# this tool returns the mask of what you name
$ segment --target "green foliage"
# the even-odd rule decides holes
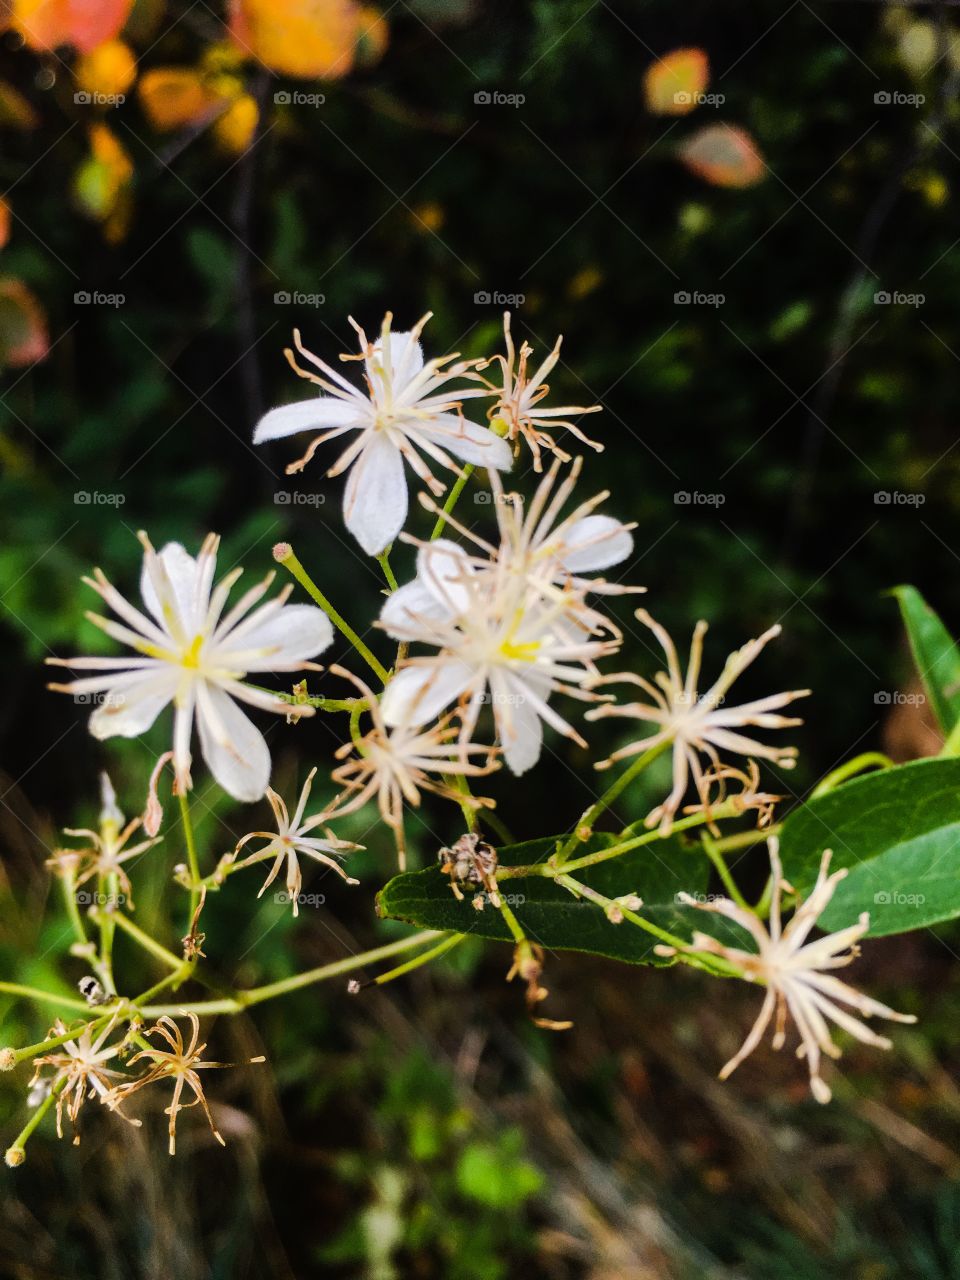
[[[960,650],[936,613],[926,602],[916,589],[910,586],[900,586],[894,593],[899,603],[916,667],[941,729],[948,735],[960,719]]]

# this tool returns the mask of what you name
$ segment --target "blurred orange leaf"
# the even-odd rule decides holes
[[[106,41],[114,39],[122,29],[133,6],[133,0],[14,0],[12,25],[23,37],[27,45],[36,50],[51,51],[62,45],[72,45],[85,54]]]
[[[32,130],[40,124],[38,114],[30,103],[20,92],[7,82],[0,80],[0,126],[9,126],[24,130]]]
[[[169,68],[158,68],[144,73],[139,82],[138,91],[144,111],[153,127],[159,131],[171,130],[202,121],[216,111],[222,100],[199,72],[191,69]]]
[[[118,40],[109,40],[79,58],[75,67],[75,77],[80,88],[91,94],[112,97],[125,94],[136,77],[136,60],[132,51],[126,44]]]
[[[684,115],[696,109],[699,96],[704,93],[709,80],[709,63],[705,51],[695,48],[673,50],[647,69],[644,79],[644,92],[647,108],[655,114],[674,115]]]
[[[213,127],[214,134],[220,144],[228,151],[238,154],[249,146],[254,136],[259,118],[259,109],[256,101],[251,95],[243,94],[237,98],[225,112],[218,118]]]
[[[240,47],[274,71],[297,78],[335,78],[345,75],[353,65],[357,43],[364,29],[359,6],[352,0],[230,0],[230,33]]]
[[[716,186],[732,188],[745,188],[757,183],[765,177],[766,167],[751,136],[742,128],[725,124],[716,124],[700,129],[679,147],[679,156],[683,163],[697,175]]]
[[[6,246],[10,238],[12,217],[10,206],[6,200],[0,198],[0,249]]]
[[[359,12],[359,17],[356,56],[358,64],[363,67],[371,67],[380,60],[387,48],[389,36],[389,27],[383,14],[375,8],[364,5]]]
[[[12,278],[1,278],[0,283],[0,367],[18,367],[28,365],[45,357],[50,348],[45,315],[34,295],[22,281]]]

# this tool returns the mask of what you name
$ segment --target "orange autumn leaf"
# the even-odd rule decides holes
[[[28,100],[13,86],[7,82],[0,80],[0,127],[7,126],[26,131],[34,129],[39,126],[39,116]]]
[[[105,237],[109,243],[115,243],[122,239],[128,229],[131,206],[130,186],[133,175],[133,165],[125,149],[105,125],[98,123],[90,129],[90,155],[79,167],[74,178],[73,193],[80,210],[87,216],[101,222]]]
[[[6,200],[0,198],[0,249],[6,246],[10,238],[12,217],[11,209]]]
[[[166,131],[197,123],[214,114],[222,103],[222,97],[213,90],[202,75],[195,70],[175,68],[158,68],[144,73],[138,84],[138,91],[142,107],[152,126],[159,131]]]
[[[335,78],[345,75],[353,65],[357,42],[363,31],[361,10],[354,0],[230,0],[230,33],[239,47],[275,72],[298,78]]]
[[[28,46],[38,51],[51,51],[62,45],[72,45],[82,53],[88,53],[104,42],[114,39],[123,28],[133,6],[133,0],[14,0],[11,26],[20,33]]]
[[[111,40],[103,43],[95,49],[79,58],[74,69],[76,80],[80,88],[91,94],[110,98],[124,95],[136,77],[136,60],[132,51],[126,44],[118,40]]]
[[[256,101],[250,94],[241,94],[216,121],[213,127],[214,136],[224,149],[235,154],[243,152],[251,143],[255,134],[259,118],[259,109]]]
[[[730,188],[745,188],[756,184],[765,177],[766,167],[751,136],[742,128],[725,124],[718,124],[705,127],[686,140],[680,147],[678,153],[683,163],[696,174],[713,185]]]
[[[667,115],[684,115],[694,110],[709,81],[709,62],[705,52],[695,48],[673,50],[649,67],[644,75],[644,94],[647,107],[652,113]]]
[[[34,295],[22,281],[12,278],[2,278],[0,282],[0,367],[23,367],[44,358],[49,350],[49,339],[45,315]]]

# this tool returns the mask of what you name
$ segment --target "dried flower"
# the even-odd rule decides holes
[[[282,798],[269,787],[266,794],[277,824],[277,833],[258,831],[247,834],[236,844],[236,854],[251,840],[264,839],[269,843],[235,865],[237,869],[274,857],[274,864],[258,895],[262,896],[286,863],[286,892],[292,904],[294,917],[298,915],[298,901],[302,885],[302,875],[297,854],[307,856],[331,868],[349,884],[360,883],[345,873],[333,856],[362,848],[357,844],[337,839],[328,828],[323,839],[309,834],[328,820],[330,814],[325,811],[306,819],[304,815],[313,780],[317,771],[315,767],[310,772],[303,787],[292,820]]]
[[[157,1035],[168,1045],[169,1049],[147,1047],[131,1057],[130,1065],[142,1060],[150,1064],[146,1072],[137,1079],[115,1087],[104,1099],[114,1111],[130,1095],[157,1081],[172,1080],[174,1085],[172,1103],[164,1112],[169,1116],[169,1154],[175,1155],[177,1117],[180,1111],[196,1105],[202,1106],[214,1136],[221,1146],[227,1145],[213,1121],[198,1071],[208,1069],[220,1069],[236,1065],[202,1060],[201,1056],[206,1047],[206,1043],[199,1043],[199,1019],[195,1013],[182,1011],[192,1026],[190,1040],[186,1047],[178,1022],[166,1015],[159,1017],[155,1025],[142,1033],[146,1036]],[[194,1095],[194,1101],[183,1103],[180,1098],[186,1085]],[[261,1056],[250,1058],[249,1063],[259,1063],[266,1060]]]
[[[344,761],[332,774],[333,782],[345,788],[345,794],[334,801],[330,812],[338,816],[356,811],[376,796],[383,820],[395,831],[400,869],[405,869],[403,806],[419,807],[423,790],[458,803],[476,807],[494,807],[494,801],[481,797],[467,796],[442,778],[487,775],[497,768],[494,749],[471,743],[457,744],[459,731],[450,714],[428,729],[403,723],[390,730],[384,721],[377,698],[365,683],[342,668],[330,667],[330,672],[352,680],[364,698],[373,727],[357,742],[345,742],[336,753],[337,758]],[[485,756],[483,764],[470,762],[469,756]]]
[[[614,752],[608,759],[597,764],[598,769],[608,768],[617,760],[631,757],[665,743],[673,742],[673,786],[669,797],[648,816],[645,824],[669,833],[692,776],[702,805],[709,801],[709,783],[698,753],[706,756],[714,774],[722,767],[718,749],[771,760],[788,769],[794,766],[797,748],[774,748],[737,733],[732,728],[750,726],[775,730],[800,724],[802,720],[771,713],[810,693],[807,689],[776,694],[734,707],[724,706],[726,694],[739,675],[751,664],[768,642],[782,631],[778,624],[730,655],[718,680],[703,695],[697,692],[706,622],[698,622],[694,630],[686,676],[682,675],[676,650],[668,633],[642,608],[635,616],[652,630],[666,653],[668,670],[654,676],[655,685],[632,672],[600,677],[595,685],[621,681],[637,685],[649,695],[651,703],[606,704],[587,713],[587,718],[615,717],[639,719],[659,726],[655,732]]]
[[[752,912],[725,898],[701,902],[682,894],[683,903],[727,917],[747,931],[758,945],[756,954],[725,945],[709,935],[695,932],[690,950],[722,957],[736,968],[745,981],[762,983],[768,988],[759,1014],[740,1050],[722,1069],[719,1077],[725,1080],[759,1043],[776,1010],[773,1048],[782,1048],[788,1011],[793,1019],[802,1040],[796,1054],[807,1059],[812,1094],[822,1104],[831,1099],[831,1091],[820,1075],[821,1052],[838,1059],[842,1053],[833,1041],[827,1025],[830,1020],[862,1042],[888,1050],[892,1043],[859,1021],[839,1005],[848,1005],[864,1017],[877,1016],[904,1023],[915,1023],[915,1016],[900,1014],[825,972],[850,965],[859,953],[857,942],[869,929],[869,913],[862,913],[857,924],[807,943],[807,937],[830,902],[838,882],[848,874],[844,867],[828,875],[831,851],[824,851],[816,883],[808,898],[798,906],[787,925],[781,928],[781,899],[783,891],[795,892],[783,878],[777,838],[768,840],[772,879],[769,929]],[[659,954],[672,953],[670,948],[657,947]]]
[[[364,361],[366,392],[360,391],[329,365],[305,349],[294,331],[296,349],[320,374],[299,367],[291,350],[285,353],[295,372],[320,387],[327,395],[274,409],[258,422],[253,441],[257,444],[320,428],[303,457],[286,468],[289,474],[302,470],[321,444],[350,432],[359,433],[326,474],[332,477],[351,469],[344,495],[343,518],[349,530],[369,555],[380,554],[402,529],[409,506],[403,460],[435,494],[444,490],[422,455],[456,474],[459,470],[455,458],[487,468],[509,469],[513,462],[508,444],[486,428],[463,419],[461,401],[490,394],[486,387],[444,385],[456,380],[476,379],[476,361],[458,361],[457,354],[425,362],[419,336],[430,315],[425,315],[410,332],[391,333],[392,315],[386,314],[379,337],[373,344],[351,317],[350,322],[359,336],[361,354],[340,359]]]
[[[46,1080],[47,1092],[56,1088],[56,1124],[58,1137],[63,1138],[63,1115],[66,1110],[74,1132],[73,1145],[79,1144],[80,1138],[77,1129],[79,1112],[85,1101],[97,1095],[104,1100],[115,1086],[114,1082],[123,1074],[104,1065],[117,1055],[123,1042],[105,1045],[115,1026],[113,1018],[94,1040],[90,1022],[84,1025],[74,1038],[66,1040],[58,1050],[34,1059],[35,1072],[30,1084],[31,1091]],[[63,1036],[68,1028],[58,1019],[51,1029],[50,1036]],[[53,1076],[42,1076],[43,1067],[53,1067]],[[136,1126],[141,1123],[119,1113],[123,1119]]]
[[[90,847],[79,850],[58,850],[47,865],[59,868],[70,862],[69,855],[76,854],[77,862],[72,868],[75,886],[79,887],[94,877],[108,878],[114,875],[130,909],[134,907],[132,885],[123,864],[145,852],[159,842],[161,837],[141,841],[127,848],[128,841],[141,826],[141,820],[138,816],[124,826],[124,817],[117,806],[115,794],[109,776],[104,772],[101,776],[102,809],[100,815],[100,830],[65,828],[64,833],[69,836],[89,840]]]
[[[526,441],[533,455],[535,472],[542,471],[542,450],[551,451],[559,460],[570,461],[570,455],[562,451],[546,428],[566,428],[580,441],[598,452],[603,451],[603,445],[590,439],[573,423],[567,420],[567,415],[595,413],[601,410],[600,404],[589,407],[571,406],[544,408],[541,402],[549,393],[547,378],[559,360],[562,336],[558,338],[550,353],[533,373],[528,376],[527,367],[534,350],[528,343],[522,342],[518,357],[512,337],[510,311],[504,312],[504,332],[506,355],[498,354],[482,364],[481,369],[496,361],[501,367],[502,378],[496,405],[488,412],[491,419],[501,419],[507,425],[507,438],[519,453],[521,439]]]
[[[173,755],[177,789],[190,788],[190,737],[195,718],[203,755],[218,783],[238,800],[253,801],[264,795],[270,776],[270,754],[263,736],[236,703],[240,702],[287,716],[292,705],[272,694],[241,682],[248,672],[301,670],[332,641],[332,625],[322,610],[311,605],[286,605],[291,585],[271,601],[250,612],[271,586],[273,574],[243,595],[236,605],[224,615],[227,597],[243,570],[235,569],[213,588],[219,537],[208,535],[196,559],[178,543],[169,543],[157,554],[145,533],[138,534],[145,551],[141,594],[150,618],[127,601],[98,569],[87,582],[104,600],[123,623],[90,614],[86,616],[110,636],[132,647],[139,657],[47,659],[55,665],[110,672],[50,688],[76,694],[105,693],[105,701],[90,717],[90,731],[96,738],[135,737],[146,731],[169,703],[174,703]],[[296,707],[299,715],[314,714],[311,706]]]

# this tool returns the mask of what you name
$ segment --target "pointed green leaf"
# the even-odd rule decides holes
[[[870,912],[870,934],[876,936],[905,932],[960,917],[960,759],[943,758],[917,761],[860,777],[794,810],[785,821],[781,837],[781,854],[785,876],[802,895],[808,893],[814,882],[824,848],[833,849],[832,868],[848,868],[820,922],[824,929],[834,931],[855,923],[862,911]]]
[[[936,613],[925,601],[919,592],[911,586],[902,586],[895,589],[894,594],[897,598],[918,672],[937,719],[944,733],[948,735],[960,719],[960,650]]]

